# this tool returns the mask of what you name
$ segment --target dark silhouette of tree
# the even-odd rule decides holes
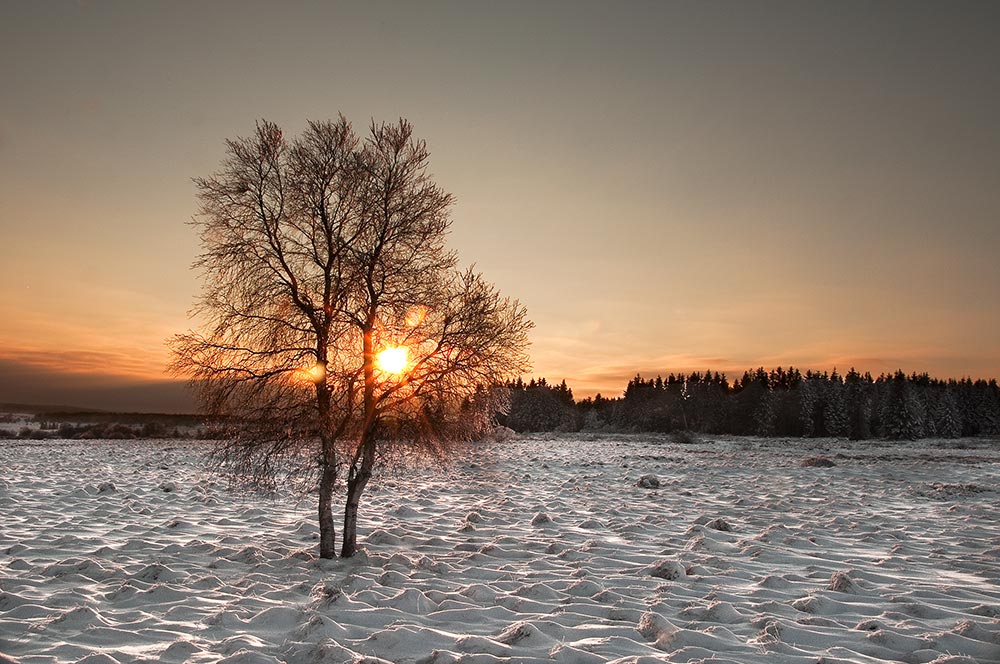
[[[959,381],[956,394],[962,426],[962,436],[976,436],[982,431],[978,395],[980,387],[967,377]]]
[[[835,369],[830,377],[826,393],[826,401],[824,407],[824,422],[827,435],[834,437],[848,437],[851,431],[845,383]]]
[[[798,390],[799,418],[799,435],[806,437],[813,437],[818,435],[816,425],[816,413],[820,409],[821,397],[821,384],[819,379],[814,377],[811,373],[807,372],[806,380],[802,384]]]
[[[961,415],[954,394],[953,386],[949,384],[940,390],[931,412],[931,419],[933,423],[934,435],[944,438],[959,438],[962,433]]]
[[[852,367],[845,378],[846,400],[847,413],[849,424],[849,439],[858,440],[868,439],[871,433],[870,418],[872,409],[871,398],[873,381],[870,374],[861,375]]]
[[[909,439],[914,440],[921,437],[923,433],[924,408],[917,397],[913,383],[899,370],[892,378],[885,381],[884,386],[885,397],[881,404],[881,432],[882,436],[891,440]]]
[[[452,200],[427,174],[428,151],[423,141],[414,139],[410,123],[372,124],[362,141],[342,115],[336,122],[311,122],[304,133],[289,143],[275,124],[261,121],[253,137],[227,141],[227,154],[219,173],[196,181],[202,206],[196,225],[201,232],[204,291],[195,312],[205,321],[201,330],[174,338],[174,371],[191,379],[205,413],[230,417],[231,434],[215,448],[214,462],[240,485],[268,489],[288,479],[319,490],[320,557],[335,556],[334,488],[341,479],[346,483],[342,556],[352,556],[357,548],[357,515],[361,497],[376,468],[415,449],[443,455],[448,443],[478,436],[506,406],[506,390],[494,388],[527,369],[527,332],[531,325],[520,303],[504,298],[475,271],[458,269],[456,255],[445,247]],[[383,362],[385,350],[397,361]]]
[[[589,431],[596,431],[603,430],[609,427],[611,418],[611,412],[617,401],[603,397],[601,393],[597,393],[593,398],[586,398],[577,403],[577,407],[582,417],[582,428]]]
[[[572,393],[564,379],[560,385],[553,387],[542,377],[537,381],[533,379],[526,385],[520,380],[511,384],[511,403],[510,414],[501,420],[505,425],[518,432],[563,431],[577,431],[581,428],[583,415],[576,408]]]
[[[995,380],[990,381],[980,380],[975,385],[977,391],[976,400],[980,432],[989,435],[995,435],[1000,434],[1000,388]]]
[[[735,391],[735,401],[733,405],[731,422],[735,433],[746,435],[769,435],[773,433],[777,417],[775,398],[771,390],[769,374],[762,368],[758,368],[754,373],[746,372],[739,382],[739,389]]]
[[[685,390],[685,402],[687,414],[683,429],[714,433],[724,431],[729,414],[728,382],[723,375],[706,371],[703,376],[696,371],[689,376]]]

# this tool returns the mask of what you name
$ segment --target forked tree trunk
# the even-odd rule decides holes
[[[357,474],[348,480],[347,493],[344,515],[344,524],[343,543],[340,557],[347,558],[352,557],[357,551],[357,517],[361,496],[371,476],[371,470],[362,468]]]
[[[320,558],[331,559],[336,557],[336,535],[333,505],[333,498],[336,476],[336,468],[331,464],[326,464],[321,475],[319,489],[319,498],[318,519],[320,531]]]
[[[374,346],[372,332],[375,318],[373,312],[369,317],[363,336],[364,403],[364,424],[362,438],[359,444],[360,455],[354,459],[347,478],[347,495],[344,511],[344,530],[341,557],[346,558],[352,557],[357,551],[357,516],[361,497],[367,484],[371,477],[374,464],[375,450],[374,438],[376,423],[374,392],[375,385],[374,364]]]

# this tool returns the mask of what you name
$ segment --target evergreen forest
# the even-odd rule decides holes
[[[516,432],[586,431],[726,434],[793,437],[839,437],[859,440],[876,438],[893,440],[990,436],[1000,434],[1000,392],[996,380],[939,380],[924,374],[885,373],[875,378],[852,369],[845,374],[777,368],[770,371],[760,368],[747,372],[733,383],[718,372],[675,374],[648,379],[638,375],[629,382],[622,396],[609,399],[601,395],[577,401],[565,381],[555,385],[544,379],[511,382],[511,411],[499,420]]]

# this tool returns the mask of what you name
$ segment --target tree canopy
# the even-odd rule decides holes
[[[226,141],[226,156],[218,173],[195,180],[202,209],[195,221],[203,249],[196,265],[202,273],[203,291],[194,311],[202,326],[173,340],[175,372],[190,378],[205,413],[231,417],[232,433],[215,448],[215,462],[240,484],[263,489],[290,479],[319,488],[320,552],[325,558],[334,556],[333,491],[340,480],[347,482],[343,556],[355,553],[357,505],[375,467],[400,449],[442,450],[445,444],[483,434],[508,403],[502,384],[526,371],[529,321],[521,303],[503,296],[473,268],[459,269],[457,254],[446,247],[454,198],[435,183],[428,171],[429,152],[407,121],[372,123],[362,139],[342,115],[335,121],[310,122],[303,134],[289,141],[276,124],[262,120],[252,136]]]

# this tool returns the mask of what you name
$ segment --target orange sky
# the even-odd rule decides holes
[[[183,330],[199,284],[189,267],[199,249],[193,229],[185,225],[197,208],[191,179],[218,167],[225,138],[248,133],[263,116],[296,133],[310,120],[346,114],[356,125],[405,115],[429,144],[435,179],[457,197],[451,244],[509,295],[522,299],[537,325],[532,337],[535,374],[568,381],[578,396],[619,394],[631,375],[710,369],[736,374],[754,366],[923,371],[939,376],[999,377],[1000,281],[1000,87],[996,83],[998,6],[990,3],[558,3],[304,4],[285,9],[266,3],[7,3],[0,11],[0,67],[5,85],[0,117],[0,401],[55,399],[114,408],[130,393],[129,408],[182,409],[185,400],[163,388],[167,336]]]

